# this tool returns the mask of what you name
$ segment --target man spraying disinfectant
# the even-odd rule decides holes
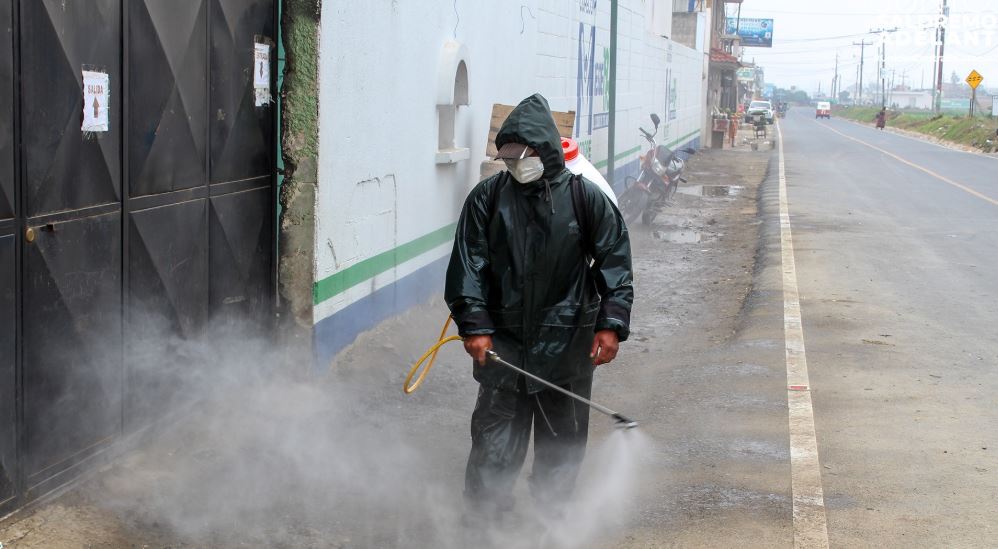
[[[472,446],[465,474],[465,497],[471,514],[492,521],[513,507],[512,490],[525,459],[532,429],[534,433],[534,463],[529,485],[540,510],[560,514],[572,493],[587,444],[589,406],[537,381],[541,379],[586,399],[590,398],[594,367],[614,360],[620,342],[627,339],[633,294],[630,244],[627,229],[618,209],[594,183],[566,169],[561,140],[546,99],[537,94],[524,99],[511,113],[496,136],[497,158],[506,161],[508,170],[480,182],[469,194],[461,214],[446,278],[445,298],[470,356],[474,359],[474,376],[481,386],[471,422]],[[522,368],[527,376],[488,359],[497,355]]]

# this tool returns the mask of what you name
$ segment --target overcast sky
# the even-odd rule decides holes
[[[820,82],[822,91],[828,91],[834,75],[835,60],[838,53],[842,89],[853,89],[860,60],[860,46],[851,44],[863,41],[876,43],[866,46],[864,86],[877,78],[877,58],[881,35],[887,39],[887,72],[893,71],[898,85],[904,79],[912,87],[931,87],[935,33],[934,28],[942,5],[942,0],[744,0],[741,17],[773,18],[774,48],[746,48],[743,59],[764,66],[767,82],[783,87],[795,85],[811,92],[817,90]],[[944,60],[944,80],[948,81],[953,70],[963,79],[974,68],[986,78],[980,86],[998,91],[998,0],[949,0],[950,13]],[[869,34],[872,29],[899,28],[895,33]],[[728,4],[728,13],[733,16],[738,4]]]

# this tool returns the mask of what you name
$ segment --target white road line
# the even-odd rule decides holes
[[[779,184],[780,220],[784,306],[784,318],[790,439],[794,540],[794,548],[828,548],[827,526],[810,389],[807,369],[787,192],[782,129],[777,125],[779,149]]]

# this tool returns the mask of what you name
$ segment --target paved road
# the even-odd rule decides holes
[[[998,544],[998,347],[998,159],[953,150],[843,120],[815,121],[803,111],[794,111],[782,124],[791,223],[816,429],[831,546],[982,547]]]

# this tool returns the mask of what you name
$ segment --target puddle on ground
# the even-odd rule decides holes
[[[700,232],[692,230],[657,230],[652,232],[652,236],[657,239],[668,242],[677,243],[698,243],[710,241],[711,237]]]
[[[739,195],[744,190],[744,186],[728,185],[692,185],[694,186],[681,187],[677,189],[677,192],[693,196],[714,197],[731,197]]]

